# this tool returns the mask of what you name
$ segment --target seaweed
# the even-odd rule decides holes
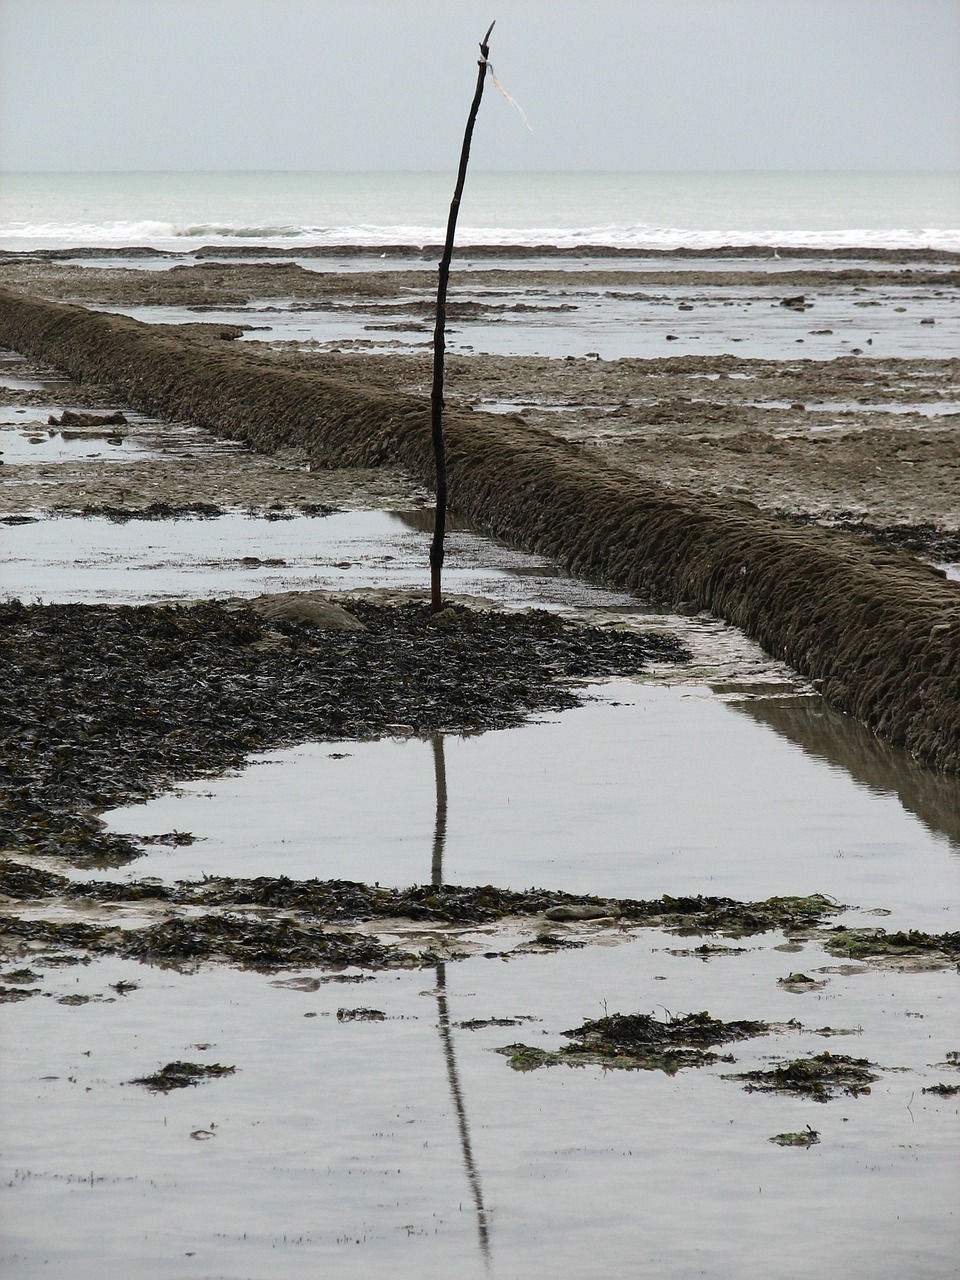
[[[266,972],[289,968],[318,966],[380,968],[421,963],[414,956],[387,947],[374,939],[341,932],[334,933],[282,918],[275,920],[250,919],[246,916],[210,914],[192,918],[175,918],[142,930],[124,930],[113,948],[118,954],[141,960],[178,966],[206,960],[213,960]]]
[[[167,886],[152,879],[124,881],[76,880],[9,859],[0,859],[0,891],[13,900],[32,899],[101,904],[138,903],[163,907],[164,917],[153,924],[116,929],[90,920],[23,920],[11,914],[3,924],[3,950],[16,955],[28,942],[50,950],[72,949],[90,954],[119,954],[147,962],[183,966],[206,961],[267,970],[314,965],[375,968],[426,963],[428,957],[412,955],[368,937],[341,931],[343,926],[387,918],[403,918],[427,924],[459,925],[489,923],[511,917],[534,917],[539,926],[530,940],[513,953],[578,948],[586,944],[578,932],[552,932],[541,923],[559,914],[572,918],[574,924],[619,914],[621,922],[671,928],[682,918],[684,932],[714,933],[721,917],[741,935],[752,929],[807,927],[815,912],[840,909],[823,897],[771,899],[761,903],[737,903],[729,899],[683,899],[684,914],[675,915],[676,898],[614,903],[591,896],[544,889],[509,890],[493,886],[417,885],[399,889],[343,880],[295,880],[288,877],[208,877]],[[263,915],[264,908],[281,914],[274,919]],[[711,954],[714,949],[706,945],[696,953]]]
[[[794,993],[801,993],[822,990],[826,984],[823,980],[815,979],[802,972],[793,972],[783,977],[777,979],[778,985],[785,989]]]
[[[838,928],[830,933],[825,942],[826,949],[833,954],[859,959],[892,958],[922,956],[937,960],[960,961],[960,932],[949,932],[941,934],[932,934],[917,930],[900,931],[889,933],[882,929],[872,930],[862,930]]]
[[[167,1093],[173,1090],[199,1085],[200,1081],[224,1077],[235,1073],[236,1067],[217,1063],[209,1064],[176,1061],[167,1064],[151,1075],[133,1079],[129,1083],[140,1085],[155,1093]]]
[[[826,1051],[812,1057],[796,1059],[765,1070],[761,1069],[733,1074],[724,1078],[746,1081],[746,1092],[780,1093],[810,1098],[823,1103],[843,1094],[855,1097],[870,1093],[870,1085],[880,1078],[873,1069],[875,1065],[865,1059],[833,1054]]]
[[[284,918],[273,920],[210,913],[200,916],[169,919],[144,928],[122,928],[81,921],[63,921],[8,919],[3,926],[7,951],[16,951],[18,943],[39,946],[48,952],[77,951],[86,957],[110,954],[173,968],[193,968],[202,962],[222,963],[269,973],[288,968],[328,967],[380,969],[399,966],[410,967],[427,962],[416,956],[384,945],[369,937],[342,932],[326,932],[322,928]]]
[[[658,922],[680,935],[714,933],[736,938],[750,936],[776,929],[807,930],[820,925],[825,917],[840,913],[846,907],[825,895],[812,894],[807,896],[775,896],[759,902],[740,902],[729,898],[701,895],[681,897],[666,895],[654,902],[622,900],[618,903],[621,918],[628,920],[642,920],[656,917]]]
[[[783,1147],[808,1148],[813,1145],[819,1144],[820,1138],[819,1132],[808,1125],[804,1130],[793,1132],[786,1132],[775,1135],[769,1138],[770,1142]]]
[[[0,1004],[5,1003],[12,1003],[22,1001],[40,993],[40,989],[35,987],[7,986],[0,984]]]
[[[580,1027],[561,1033],[572,1041],[554,1052],[520,1044],[505,1046],[497,1051],[507,1056],[512,1068],[523,1071],[562,1064],[580,1066],[591,1064],[620,1069],[659,1070],[671,1075],[683,1068],[704,1066],[721,1059],[712,1047],[767,1034],[770,1025],[759,1021],[736,1021],[724,1023],[703,1011],[659,1020],[648,1014],[612,1015],[583,1023]]]

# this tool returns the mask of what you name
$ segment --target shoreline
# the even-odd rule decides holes
[[[553,260],[574,259],[680,261],[726,260],[805,261],[822,259],[830,261],[937,264],[946,267],[960,266],[960,250],[920,247],[854,246],[828,246],[752,243],[724,244],[713,247],[686,246],[667,248],[604,245],[591,241],[578,241],[565,245],[522,241],[493,244],[464,242],[457,244],[455,270],[469,258],[496,260],[506,259]],[[0,263],[27,260],[55,262],[72,259],[118,258],[135,260],[144,258],[245,260],[254,257],[315,260],[366,257],[405,257],[436,261],[443,252],[443,242],[410,243],[396,240],[361,241],[319,245],[309,240],[302,245],[249,241],[239,244],[210,243],[175,249],[138,245],[84,245],[14,249],[0,248]]]

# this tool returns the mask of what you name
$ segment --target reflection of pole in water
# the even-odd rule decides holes
[[[431,885],[436,886],[442,885],[442,866],[447,824],[447,792],[443,734],[436,733],[431,738],[434,758],[436,793],[436,809],[431,876]]]
[[[476,1209],[479,1245],[486,1263],[490,1261],[489,1227],[483,1200],[479,1172],[474,1161],[466,1112],[456,1061],[447,1003],[445,962],[438,961],[436,967],[439,1028],[451,1093],[457,1118],[463,1162]],[[436,810],[432,857],[431,884],[438,887],[443,884],[442,865],[447,823],[447,792],[443,735],[438,733],[432,736],[436,790]]]
[[[445,1057],[451,1093],[456,1113],[464,1165],[476,1209],[479,1245],[485,1261],[489,1264],[490,1256],[489,1226],[484,1205],[479,1172],[473,1156],[468,1123],[457,1067],[447,1004],[445,962],[439,961],[436,966],[437,980],[437,996],[440,1034]]]

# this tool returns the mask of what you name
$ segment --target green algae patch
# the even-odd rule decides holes
[[[167,1064],[151,1075],[131,1080],[129,1083],[140,1085],[155,1093],[167,1093],[173,1090],[195,1086],[206,1080],[220,1078],[234,1074],[237,1068],[217,1063],[209,1064],[176,1061]]]
[[[820,1143],[820,1133],[808,1125],[804,1130],[793,1132],[785,1132],[770,1137],[767,1141],[782,1147],[807,1148]]]
[[[561,1033],[572,1041],[554,1052],[520,1044],[505,1046],[497,1051],[508,1057],[511,1067],[520,1071],[563,1064],[570,1066],[599,1065],[617,1069],[660,1070],[672,1076],[682,1068],[703,1066],[721,1060],[713,1047],[766,1034],[770,1025],[757,1021],[734,1021],[725,1023],[704,1012],[668,1017],[664,1022],[648,1014],[612,1015],[583,1023],[580,1027]]]
[[[870,930],[835,929],[824,940],[825,949],[834,955],[861,960],[924,958],[934,962],[946,964],[960,961],[960,932],[934,934],[913,930],[888,933],[882,929]]]
[[[870,1086],[880,1078],[873,1069],[875,1065],[864,1059],[825,1052],[811,1057],[796,1059],[765,1070],[761,1069],[728,1075],[726,1079],[744,1081],[746,1092],[776,1093],[810,1098],[821,1103],[842,1095],[856,1097],[871,1092]]]

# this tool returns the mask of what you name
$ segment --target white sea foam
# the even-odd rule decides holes
[[[636,252],[683,249],[700,251],[733,248],[876,250],[923,249],[942,252],[960,252],[960,229],[921,228],[806,230],[755,228],[735,230],[606,225],[569,228],[464,226],[458,229],[457,239],[459,247],[547,247],[577,251],[594,247]],[[100,223],[15,223],[0,227],[0,248],[12,251],[90,247],[117,248],[148,247],[164,251],[188,252],[195,247],[223,245],[269,245],[276,248],[339,247],[381,248],[391,246],[418,248],[442,244],[445,229],[439,225],[365,224],[350,226],[233,225],[228,222],[182,225],[151,220],[115,221]]]
[[[546,246],[574,251],[594,246],[623,251],[736,248],[874,250],[921,249],[960,253],[960,189],[955,175],[848,174],[472,174],[461,211],[458,246]],[[442,243],[450,194],[447,174],[7,174],[0,185],[0,248],[14,250],[144,246],[183,253],[205,245],[269,245],[276,248],[422,246]]]

